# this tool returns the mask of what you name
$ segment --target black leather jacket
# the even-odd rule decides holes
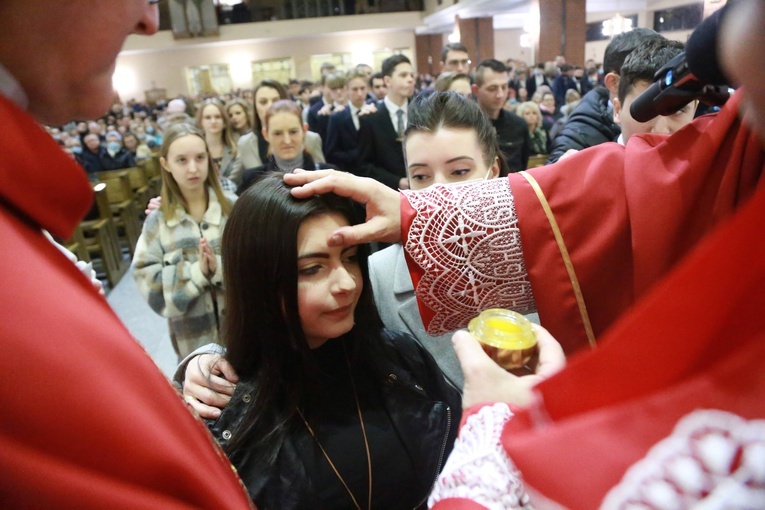
[[[607,89],[602,86],[589,91],[570,115],[566,123],[552,142],[550,154],[546,164],[555,163],[568,149],[582,150],[602,143],[615,141],[621,132],[620,126],[614,123],[613,116],[613,111],[609,104],[610,95]]]
[[[453,446],[461,416],[461,398],[459,392],[446,381],[432,356],[407,334],[384,331],[383,335],[388,345],[395,351],[397,360],[383,364],[388,377],[383,384],[381,394],[384,407],[418,475],[417,486],[417,508],[424,508],[428,496],[445,460]],[[305,444],[314,440],[300,427],[295,427],[296,433],[290,433],[279,451],[275,465],[270,466],[251,455],[247,451],[239,452],[232,459],[242,480],[260,510],[275,509],[284,510],[320,507],[316,492],[306,471],[299,452],[305,450]],[[249,395],[239,389],[244,385],[239,385],[231,401],[217,420],[208,425],[217,441],[224,447],[231,438],[241,419]]]

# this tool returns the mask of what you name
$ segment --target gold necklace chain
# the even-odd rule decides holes
[[[356,406],[365,446],[367,460],[368,474],[368,509],[371,509],[372,489],[372,480],[371,459],[369,445],[366,433],[357,393],[346,350],[345,356],[355,400]],[[297,412],[303,421],[308,430],[330,466],[350,496],[357,510],[361,510],[361,507],[350,489],[321,444],[315,433],[301,411],[297,408]]]

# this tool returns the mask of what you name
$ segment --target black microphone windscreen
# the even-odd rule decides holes
[[[637,122],[646,122],[661,114],[658,110],[655,101],[661,92],[661,82],[655,82],[631,103],[630,108],[630,114]]]
[[[717,52],[717,45],[722,19],[728,9],[728,3],[726,5],[705,19],[692,33],[686,45],[686,60],[690,72],[702,83],[713,85],[731,85],[730,81],[724,75]]]

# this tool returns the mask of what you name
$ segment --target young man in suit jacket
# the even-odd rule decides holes
[[[358,166],[360,152],[359,131],[360,127],[359,112],[366,102],[368,89],[366,73],[359,70],[352,70],[347,77],[347,85],[349,97],[348,105],[340,111],[329,116],[329,120],[326,132],[326,138],[324,142],[324,151],[328,161],[346,171],[359,174]]]
[[[315,104],[309,111],[309,129],[317,134],[321,137],[322,141],[326,140],[329,116],[336,112],[342,111],[347,106],[347,82],[346,77],[342,72],[328,74],[322,77],[324,83],[323,90],[324,88],[323,105],[317,109]]]
[[[388,58],[383,62],[382,71],[388,92],[384,100],[376,102],[377,112],[360,117],[360,170],[362,175],[371,177],[394,189],[408,189],[401,137],[407,125],[407,111],[409,99],[413,96],[415,79],[413,67],[407,57],[399,54]]]

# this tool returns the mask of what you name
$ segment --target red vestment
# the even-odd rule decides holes
[[[599,348],[574,357],[564,371],[536,386],[537,398],[529,410],[516,410],[516,415],[504,426],[499,444],[521,474],[526,488],[532,491],[531,503],[542,509],[538,495],[568,508],[596,509],[617,484],[603,508],[620,508],[627,503],[648,509],[657,489],[667,489],[676,502],[668,507],[683,508],[703,499],[715,497],[727,508],[760,507],[765,489],[765,471],[761,470],[765,439],[765,238],[761,235],[765,209],[765,189],[760,190],[734,217],[706,239],[637,305],[602,336]],[[484,507],[475,502],[489,503],[480,477],[464,477],[464,466],[447,475],[472,489],[473,499],[443,499],[434,507],[440,510]],[[477,405],[462,420],[482,410]],[[681,419],[685,426],[673,429]]]
[[[0,303],[4,319],[0,323],[0,336],[6,361],[0,373],[3,409],[0,424],[0,506],[7,508],[252,508],[246,493],[229,463],[201,422],[190,413],[180,397],[82,273],[42,235],[41,227],[59,237],[67,239],[90,206],[93,196],[84,171],[24,112],[0,95],[0,117],[4,126],[0,142],[0,234],[2,241]]]
[[[598,146],[549,167],[531,170],[553,210],[578,277],[599,347],[573,357],[565,370],[537,386],[535,403],[503,425],[497,446],[514,469],[518,469],[538,508],[552,502],[571,508],[594,509],[606,499],[606,509],[628,504],[650,506],[657,492],[686,503],[716,496],[735,508],[734,497],[743,497],[750,505],[765,492],[765,469],[751,469],[754,454],[760,467],[765,444],[765,280],[765,238],[761,233],[765,214],[765,189],[759,184],[765,160],[761,144],[737,119],[737,98],[718,115],[701,118],[671,137],[640,135],[624,149],[616,145]],[[510,178],[525,261],[542,323],[572,352],[586,344],[582,320],[560,250],[535,192],[521,174]],[[446,465],[437,489],[442,491],[435,509],[478,508],[492,500],[481,476],[470,477],[469,460]],[[464,416],[463,421],[490,407],[477,406]],[[454,497],[455,486],[476,497]],[[405,210],[404,218],[410,221],[416,211]],[[416,267],[415,282],[426,272]]]
[[[738,97],[734,97],[719,114],[702,117],[668,139],[661,135],[638,135],[625,148],[617,144],[605,144],[581,152],[554,165],[532,169],[527,171],[539,184],[558,224],[578,280],[594,334],[598,336],[683,257],[722,220],[730,216],[738,206],[750,198],[759,184],[765,158],[760,144],[748,129],[742,128],[737,116]],[[540,321],[561,343],[568,354],[589,344],[571,281],[547,217],[529,182],[521,174],[511,174],[507,181],[513,196],[523,256]],[[402,197],[402,228],[405,240],[416,214],[437,219],[453,205],[413,209],[408,199]],[[481,250],[491,254],[492,245],[475,236],[465,241],[472,258],[479,258]],[[434,316],[434,311],[423,303],[423,289],[416,285],[423,321],[427,328]],[[407,257],[413,281],[417,285],[429,271]],[[417,234],[426,239],[444,234],[434,228]],[[428,194],[437,195],[438,189],[418,192],[422,203],[428,205]],[[477,315],[483,302],[480,295],[475,299]],[[443,288],[436,287],[426,290],[430,294],[442,292]],[[490,183],[475,184],[476,194]],[[492,285],[484,285],[484,293],[492,290]],[[502,302],[490,301],[494,307]],[[513,308],[509,300],[504,306]]]

